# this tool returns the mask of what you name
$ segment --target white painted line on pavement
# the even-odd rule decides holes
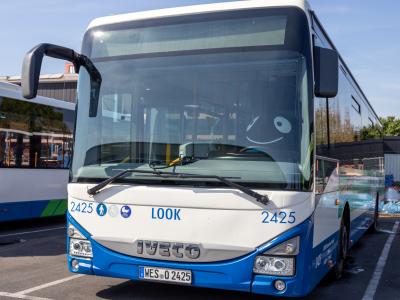
[[[380,279],[382,275],[393,241],[398,231],[400,221],[396,221],[393,227],[392,233],[389,236],[385,244],[380,256],[373,274],[370,280],[366,290],[362,299],[363,300],[373,300],[377,289],[379,284]]]
[[[13,294],[17,295],[23,295],[31,293],[35,291],[43,289],[56,285],[84,276],[84,274],[78,274],[76,275],[70,276],[65,278],[47,283],[34,287],[21,291]]]
[[[27,234],[43,232],[56,230],[65,229],[66,229],[66,226],[61,226],[63,227],[57,227],[45,229],[37,230],[22,232],[18,232],[10,234],[0,235],[0,238],[14,236],[23,235]]]
[[[36,300],[50,300],[52,299],[39,297],[24,295],[20,295],[12,293],[4,292],[0,292],[0,296],[10,298],[19,299]]]

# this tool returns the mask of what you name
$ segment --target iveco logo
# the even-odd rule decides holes
[[[173,256],[177,258],[184,258],[184,256],[191,259],[196,259],[200,257],[200,248],[198,245],[194,244],[172,243],[168,242],[149,241],[137,240],[137,254],[143,254],[154,255],[158,254],[161,256],[168,257]]]

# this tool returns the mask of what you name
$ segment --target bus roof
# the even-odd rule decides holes
[[[239,1],[186,6],[136,12],[96,18],[88,26],[87,30],[100,26],[136,21],[169,17],[200,14],[215,12],[240,10],[261,8],[284,7],[296,7],[306,12],[308,17],[310,17],[309,12],[313,13],[307,0],[247,0],[243,1]],[[339,57],[360,91],[372,112],[379,119],[379,118],[362,89],[352,74],[341,56]],[[333,48],[339,52],[334,45],[321,24],[314,14],[315,18],[326,35]]]
[[[21,87],[17,85],[10,83],[4,82],[0,82],[0,97],[7,97],[18,100],[50,106],[63,109],[71,110],[75,110],[75,104],[70,102],[49,98],[41,96],[37,96],[36,98],[28,100],[23,97],[22,94]]]
[[[259,8],[276,7],[297,7],[305,11],[309,10],[309,5],[307,0],[249,0],[245,1],[241,1],[207,4],[188,6],[170,8],[146,11],[137,12],[103,17],[94,19],[89,25],[87,29],[89,29],[103,25],[107,25],[112,24],[149,19],[179,16],[214,12],[236,10]]]

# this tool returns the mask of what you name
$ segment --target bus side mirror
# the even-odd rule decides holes
[[[338,65],[339,57],[337,51],[330,49],[314,46],[314,66],[315,88],[315,96],[323,98],[332,98],[336,96],[338,92],[338,71],[339,63]]]
[[[83,66],[89,73],[91,81],[91,86],[89,116],[94,118],[97,114],[97,110],[100,88],[102,79],[100,73],[91,61],[91,60],[84,55],[77,53],[74,50],[53,44],[44,43],[38,45],[32,49],[25,55],[23,62],[21,84],[23,97],[30,99],[36,97],[37,93],[42,62],[44,56],[47,56],[72,62],[74,65],[76,72],[79,72],[80,67]]]

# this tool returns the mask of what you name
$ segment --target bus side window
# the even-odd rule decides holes
[[[333,192],[339,190],[339,166],[338,161],[329,159],[321,158],[317,158],[316,171],[316,193],[320,194],[325,193]]]

